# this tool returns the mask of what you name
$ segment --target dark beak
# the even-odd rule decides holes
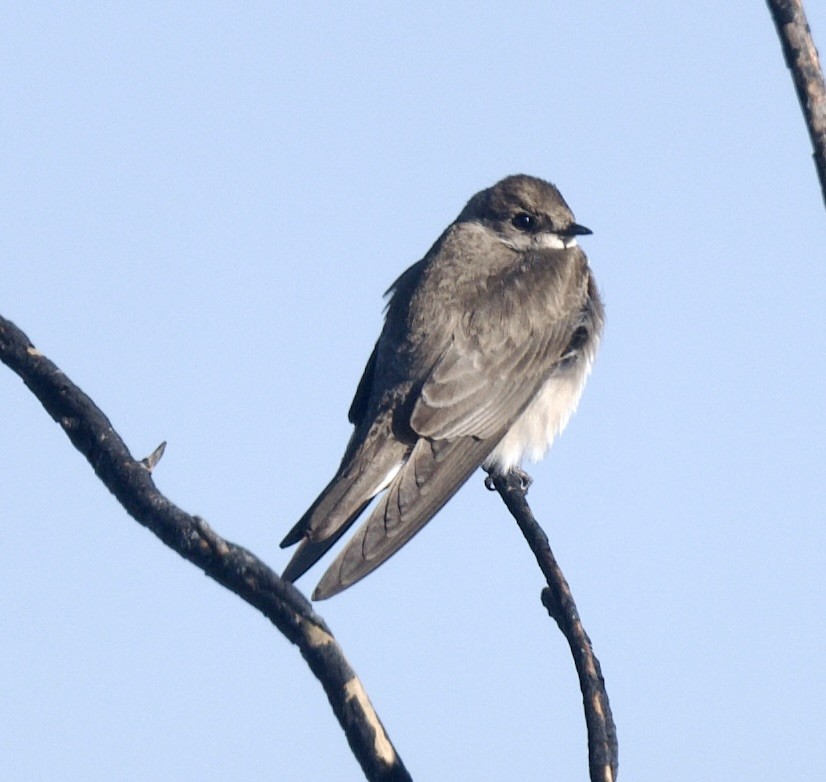
[[[565,230],[563,235],[568,236],[586,235],[590,235],[594,232],[588,228],[582,225],[574,223],[569,226]]]

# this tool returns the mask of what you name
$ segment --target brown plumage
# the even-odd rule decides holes
[[[355,428],[337,474],[281,543],[283,547],[302,541],[283,576],[293,581],[305,572],[342,536],[375,496],[382,493],[366,521],[331,565],[316,589],[314,599],[324,599],[348,587],[380,565],[421,529],[479,466],[500,474],[518,466],[523,457],[540,458],[574,411],[597,348],[603,322],[602,306],[585,256],[574,237],[591,232],[578,224],[555,186],[532,177],[517,174],[475,195],[422,260],[407,269],[391,287],[384,328],[364,371],[348,415]]]

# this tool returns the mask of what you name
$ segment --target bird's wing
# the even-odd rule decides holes
[[[437,440],[467,436],[488,438],[513,422],[532,399],[565,355],[576,346],[579,326],[590,327],[589,273],[583,254],[569,255],[568,263],[555,263],[551,260],[539,254],[530,268],[522,271],[497,292],[489,291],[452,333],[452,339],[425,378],[411,412],[410,425],[417,435]]]
[[[380,416],[372,422],[367,419],[370,403],[375,389],[380,340],[374,347],[363,372],[348,412],[348,420],[356,426],[337,473],[313,504],[286,535],[280,544],[283,549],[300,541],[301,544],[282,575],[290,580],[298,578],[322,556],[356,520],[373,497],[387,485],[386,477],[400,466],[412,447],[412,442],[402,446],[393,432],[391,416]],[[425,258],[410,267],[397,278],[385,294],[391,296],[389,308],[401,290],[402,298],[407,297],[419,281],[430,257],[440,245],[441,237]]]
[[[302,575],[320,559],[340,538],[349,528],[362,512],[372,498],[368,498],[365,502],[355,508],[351,513],[349,519],[342,523],[336,531],[325,539],[316,541],[310,539],[304,535],[306,522],[302,518],[301,527],[296,526],[293,531],[298,530],[300,543],[282,574],[283,579],[293,582]],[[282,548],[290,545],[289,536],[281,544]],[[321,498],[326,495],[322,493]]]
[[[386,488],[407,457],[410,448],[388,434],[383,442],[374,441],[366,445],[373,454],[366,454],[364,450],[340,470],[279,545],[284,549],[300,541],[300,545],[281,576],[293,582],[321,558],[352,525],[375,496]]]
[[[330,566],[319,583],[313,595],[314,600],[325,599],[343,590],[365,576],[385,561],[415,535],[451,497],[486,457],[498,441],[484,440],[468,437],[450,441],[433,441],[423,438],[418,441],[405,465],[373,509],[367,522],[363,524]]]
[[[421,389],[411,413],[410,427],[419,438],[409,457],[369,516],[326,572],[313,595],[315,600],[330,597],[358,581],[389,558],[416,534],[454,494],[498,444],[510,425],[533,398],[568,344],[572,329],[569,323],[560,323],[549,331],[505,339],[493,350],[482,353],[465,342],[455,339],[436,364]]]
[[[565,345],[562,341],[546,334],[529,333],[519,340],[505,340],[482,351],[455,339],[437,364],[423,385],[411,413],[410,426],[418,435],[438,440],[449,440],[465,436],[488,438],[513,421],[532,398],[552,367],[553,361]]]
[[[305,547],[317,552],[317,556],[298,572],[298,560],[309,561],[309,551],[297,552],[295,565],[291,560],[287,570],[296,578],[312,565],[358,517],[372,498],[386,487],[404,462],[412,447],[412,443],[402,443],[393,432],[392,409],[377,417],[368,427],[355,430],[339,470],[315,501],[280,543],[283,549],[306,537],[311,543],[321,544],[332,538],[328,546]]]
[[[377,343],[372,352],[361,377],[348,412],[348,420],[353,424],[357,426],[361,425],[366,414],[374,384],[375,370],[379,345]]]
[[[385,476],[389,467],[400,467],[368,518],[325,573],[314,596],[316,600],[333,595],[370,573],[414,536],[486,459],[566,354],[587,307],[589,274],[584,255],[552,252],[528,257],[509,280],[490,280],[484,295],[475,297],[470,308],[444,307],[434,314],[442,322],[413,322],[403,310],[393,311],[411,297],[422,278],[423,262],[410,269],[395,283],[387,321],[406,322],[413,331],[406,333],[403,354],[411,369],[410,376],[418,381],[402,405],[391,411],[393,434],[407,424],[406,448],[400,459],[377,452]],[[328,547],[323,535],[338,537],[363,509],[370,495],[353,493],[349,508],[354,513],[344,520],[334,513],[333,524],[321,520],[321,511],[307,531],[318,525],[305,552],[297,554],[304,562],[315,561]],[[382,449],[403,447],[399,439],[382,437]],[[440,280],[427,282],[437,291]]]

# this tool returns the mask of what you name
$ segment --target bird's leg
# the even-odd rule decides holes
[[[488,474],[485,480],[485,485],[488,490],[495,491],[494,479],[498,477],[504,479],[509,488],[520,492],[526,494],[533,481],[532,477],[525,471],[519,467],[514,466],[510,468],[504,475],[493,470],[488,470]]]

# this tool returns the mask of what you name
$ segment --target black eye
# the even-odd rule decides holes
[[[511,221],[512,225],[522,232],[529,232],[534,231],[537,225],[537,221],[534,216],[524,212],[515,215]]]

